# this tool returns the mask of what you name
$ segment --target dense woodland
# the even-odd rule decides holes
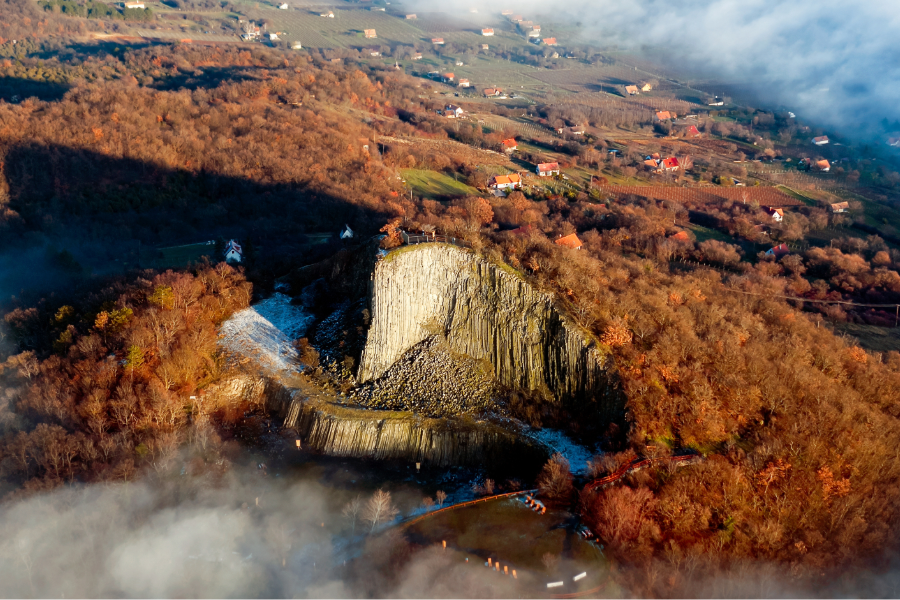
[[[68,89],[58,99],[0,103],[0,249],[11,249],[40,235],[68,240],[76,255],[79,244],[104,243],[118,253],[133,239],[151,246],[235,234],[260,245],[259,261],[272,274],[312,260],[300,252],[303,234],[335,230],[347,222],[363,235],[386,231],[389,245],[401,227],[439,231],[468,239],[476,250],[550,292],[616,362],[628,401],[628,431],[606,432],[621,452],[597,463],[598,473],[631,456],[692,448],[707,456],[701,464],[676,471],[650,470],[631,476],[623,485],[578,498],[567,484],[554,492],[577,506],[620,564],[641,567],[619,571],[639,595],[677,595],[692,576],[758,559],[780,560],[797,578],[813,578],[830,568],[878,564],[899,535],[900,469],[895,450],[900,431],[900,353],[871,353],[831,333],[827,319],[884,322],[888,315],[825,305],[808,311],[777,296],[900,302],[900,254],[878,237],[847,239],[780,258],[748,257],[742,248],[722,242],[674,238],[679,207],[643,200],[604,202],[587,194],[511,194],[504,199],[471,197],[443,203],[404,195],[397,167],[430,167],[479,176],[467,156],[378,146],[377,135],[454,138],[488,148],[499,136],[443,126],[419,97],[421,80],[348,60],[335,64],[322,57],[234,47],[149,46],[111,52],[74,50],[46,67]],[[189,272],[143,273],[68,302],[60,294],[35,305],[9,307],[5,332],[17,347],[3,365],[0,405],[2,492],[21,494],[69,482],[129,478],[142,468],[163,468],[185,440],[202,449],[244,411],[191,401],[222,372],[222,360],[215,350],[215,327],[233,311],[250,303],[250,283],[228,266],[204,266]],[[45,31],[57,14],[23,16],[30,8],[7,3],[0,20],[40,19],[28,31]],[[581,251],[562,248],[551,240],[576,231],[585,244]],[[715,270],[672,262],[677,257],[706,260],[729,268]],[[31,66],[11,60],[0,65],[15,79]],[[573,158],[599,148],[575,144]],[[535,226],[525,236],[508,231],[523,224]],[[547,111],[547,119],[577,118]],[[606,123],[601,111],[584,117]],[[57,43],[42,36],[34,44]]]

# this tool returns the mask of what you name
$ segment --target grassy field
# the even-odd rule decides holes
[[[859,341],[860,346],[871,351],[881,352],[892,351],[900,351],[900,328],[878,327],[879,326],[848,323],[837,323],[834,327],[835,333],[840,334],[846,334],[853,337]]]
[[[407,184],[413,189],[414,193],[422,197],[436,199],[479,194],[478,190],[447,175],[435,171],[414,169],[403,169],[401,173]]]
[[[685,227],[688,229],[695,235],[698,243],[713,239],[733,244],[736,240],[732,237],[719,231],[698,225],[694,223],[690,223]]]
[[[147,268],[163,269],[172,268],[182,268],[200,261],[204,256],[214,259],[216,254],[216,245],[203,242],[201,243],[161,248],[143,252],[141,258],[141,266]]]
[[[782,185],[777,185],[776,188],[788,195],[798,200],[808,206],[818,206],[820,203],[814,199],[808,197],[803,195],[789,187]]]

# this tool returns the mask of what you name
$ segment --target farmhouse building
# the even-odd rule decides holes
[[[325,13],[320,13],[320,16],[326,18],[335,18],[333,11],[329,11]]]
[[[511,189],[518,189],[521,185],[521,177],[517,174],[511,174],[507,175],[496,175],[489,181],[489,187],[500,190]]]
[[[494,30],[491,28],[485,28],[481,30],[483,36],[494,36]]]
[[[375,57],[380,57],[381,55],[381,51],[376,48],[372,48],[368,50],[370,56]]]
[[[451,72],[452,73],[444,73],[441,77],[441,81],[445,83],[452,82],[455,78],[455,74]]]
[[[517,141],[513,138],[504,140],[501,142],[505,152],[509,153],[513,152],[517,150]]]
[[[422,58],[422,54],[420,53],[416,53],[416,54],[412,56],[412,60],[421,60]]]
[[[481,47],[481,49],[485,51],[489,50],[489,45],[487,44],[482,44]]]
[[[652,90],[652,86],[648,83],[644,83],[641,87],[641,91],[646,92],[648,92]]]
[[[415,14],[409,14],[405,15],[405,17],[406,20],[415,20],[417,19],[417,15]]]
[[[555,175],[559,175],[560,171],[559,166],[557,162],[550,163],[542,163],[537,165],[536,169],[536,173],[541,177],[551,176]]]
[[[123,7],[126,9],[145,9],[145,3],[141,0],[131,0],[123,3]]]
[[[832,213],[843,213],[848,212],[849,208],[849,203],[845,201],[846,202],[835,203],[830,205]]]
[[[813,138],[812,143],[815,145],[820,146],[829,144],[829,138],[826,136],[821,136]]]
[[[286,10],[290,7],[289,6],[287,3],[283,3],[279,5],[278,8],[282,10]]]
[[[695,125],[690,125],[686,130],[685,136],[687,137],[697,138],[701,137],[701,134]]]
[[[450,104],[445,107],[444,111],[444,115],[449,118],[456,118],[461,117],[464,113],[463,109],[455,104]]]
[[[496,97],[501,95],[502,90],[495,88],[487,88],[483,90],[483,95],[486,97]]]
[[[364,33],[365,38],[371,39],[373,38],[377,38],[376,30],[374,29],[366,29],[365,28]]]
[[[717,96],[712,99],[708,101],[708,105],[711,106],[723,106],[724,104],[724,100]]]
[[[691,241],[691,239],[687,232],[682,230],[668,237],[670,239],[680,241],[687,242]]]
[[[823,172],[830,172],[830,164],[828,160],[823,159],[816,161],[815,166],[818,171]]]
[[[470,82],[468,79],[462,78],[458,81],[458,87],[465,88],[471,87],[470,86]]]
[[[638,87],[634,85],[630,85],[625,87],[626,92],[630,95],[638,95],[639,93]]]
[[[655,121],[660,122],[670,120],[676,116],[668,111],[660,111],[655,113],[654,118]]]
[[[769,207],[767,211],[775,222],[782,222],[784,214],[783,209],[779,208],[773,208]]]
[[[563,237],[560,237],[554,241],[555,244],[572,249],[579,250],[582,246],[582,242],[575,233],[574,233]]]
[[[227,242],[224,249],[224,257],[226,262],[235,263],[240,263],[242,260],[242,247],[233,239]]]
[[[445,43],[443,38],[432,38],[432,44],[437,45],[444,45],[444,43]]]
[[[555,46],[557,45],[557,41],[555,37],[550,37],[552,38],[545,38],[542,40],[543,44],[550,46]]]

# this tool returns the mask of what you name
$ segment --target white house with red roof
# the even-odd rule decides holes
[[[242,247],[233,239],[227,242],[224,249],[224,257],[227,263],[240,263],[242,260]]]
[[[481,31],[482,35],[487,37],[490,36],[494,36],[494,29],[492,28],[483,28]]]
[[[554,162],[550,163],[542,163],[537,165],[536,169],[536,173],[541,177],[551,176],[560,174],[560,171],[558,162]]]

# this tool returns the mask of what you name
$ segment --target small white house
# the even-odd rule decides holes
[[[286,3],[281,3],[278,8],[282,10],[287,10],[289,7],[290,6]]]
[[[242,247],[233,239],[227,242],[224,249],[224,257],[227,263],[240,263],[242,260]]]
[[[461,117],[464,113],[462,108],[456,105],[450,104],[445,107],[444,111],[444,115],[449,118],[457,118]]]
[[[774,221],[779,223],[783,221],[784,211],[780,208],[769,208],[767,212],[768,212]]]
[[[557,162],[551,163],[544,163],[538,164],[536,168],[536,172],[538,176],[543,177],[555,175],[559,175],[560,171],[559,166]]]
[[[354,237],[354,233],[352,229],[346,223],[344,228],[340,234],[340,239],[351,239]]]
[[[273,32],[271,32],[267,34],[270,41],[278,41],[279,39],[278,34]]]
[[[123,8],[128,9],[145,9],[145,3],[140,0],[131,0],[123,3]]]
[[[814,137],[812,141],[814,145],[821,146],[829,144],[829,138],[826,136],[822,136],[818,137]]]

